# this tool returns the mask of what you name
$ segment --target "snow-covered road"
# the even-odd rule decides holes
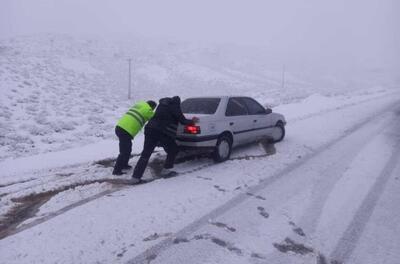
[[[101,181],[109,176],[110,168],[86,163],[34,174],[14,184],[2,184],[0,197],[11,201],[5,207],[23,195],[58,189],[56,193],[48,192],[34,218],[8,230],[0,241],[0,263],[249,263],[354,263],[396,263],[400,256],[400,215],[396,207],[400,199],[400,170],[399,165],[400,119],[399,96],[394,94],[346,104],[333,104],[331,108],[295,116],[289,120],[286,139],[266,152],[263,146],[257,144],[241,148],[233,153],[232,160],[214,166],[208,159],[191,160],[177,165],[177,169],[185,173],[178,177],[133,187],[117,186]],[[69,184],[79,186],[74,189],[65,187]],[[86,181],[97,181],[92,185]]]
[[[346,133],[346,136],[319,149],[305,162],[297,162],[284,169],[284,173],[280,172],[251,188],[250,192],[262,198],[239,196],[218,208],[204,218],[175,233],[173,238],[163,241],[133,259],[128,263],[145,263],[149,259],[154,259],[153,263],[352,263],[397,263],[400,258],[400,214],[397,208],[400,198],[398,190],[400,186],[400,108],[396,107],[394,115],[384,114]]]

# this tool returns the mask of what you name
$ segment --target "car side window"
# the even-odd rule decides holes
[[[243,102],[242,102],[236,98],[230,98],[228,102],[228,103],[225,116],[236,116],[247,115],[248,113],[247,109]]]
[[[244,103],[248,109],[249,115],[259,115],[266,114],[266,112],[265,108],[256,101],[254,99],[246,97],[242,97],[244,98],[240,98]]]

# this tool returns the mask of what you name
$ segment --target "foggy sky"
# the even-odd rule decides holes
[[[400,5],[398,0],[232,0],[146,0],[140,1],[114,0],[0,0],[0,38],[6,38],[11,36],[51,32],[75,35],[95,35],[107,38],[124,37],[128,38],[134,35],[156,37],[171,37],[182,40],[220,42],[262,46],[286,60],[294,62],[298,60],[312,64],[330,64],[359,65],[370,64],[395,70],[399,69],[400,23]]]

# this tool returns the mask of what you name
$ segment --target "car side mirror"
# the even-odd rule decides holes
[[[268,108],[265,110],[265,114],[271,114],[272,113],[272,109]]]

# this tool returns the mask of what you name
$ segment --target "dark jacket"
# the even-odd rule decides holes
[[[174,138],[176,137],[177,129],[179,123],[186,125],[193,124],[192,120],[185,118],[182,112],[180,104],[180,98],[176,96],[171,98],[164,98],[160,99],[159,104],[152,119],[148,123],[146,126],[147,130],[148,128],[158,130],[171,137]]]

